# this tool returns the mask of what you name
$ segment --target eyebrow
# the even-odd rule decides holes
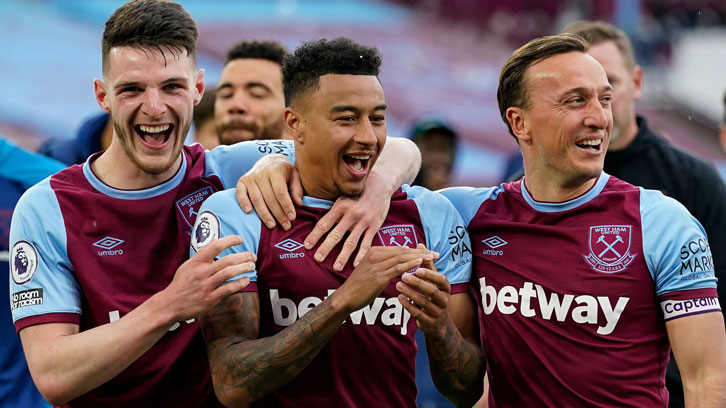
[[[118,84],[113,88],[117,90],[121,88],[130,87],[140,87],[142,82],[134,81],[126,81]],[[165,80],[161,83],[164,85],[171,83],[177,83],[182,82],[186,83],[187,79],[183,77],[174,77]]]
[[[332,113],[336,113],[340,112],[349,111],[357,112],[360,110],[358,107],[345,105],[338,105],[340,106],[335,106],[330,109],[331,114]],[[373,109],[374,111],[381,110],[386,110],[387,106],[387,105],[383,104],[377,106]]]
[[[256,87],[260,87],[268,91],[269,92],[273,92],[271,88],[266,84],[258,81],[251,81],[253,82],[248,82],[243,85],[245,89],[248,89]],[[217,89],[220,90],[228,88],[234,88],[234,85],[230,82],[225,82],[221,84],[219,84]]]

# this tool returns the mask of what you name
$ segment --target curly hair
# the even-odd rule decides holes
[[[236,43],[229,48],[226,54],[225,66],[232,60],[241,59],[262,59],[271,61],[276,63],[282,65],[284,57],[288,54],[288,50],[279,41],[258,39],[256,40],[243,40]]]
[[[378,76],[382,58],[376,47],[361,45],[347,38],[340,37],[332,40],[323,39],[304,43],[291,54],[285,57],[282,68],[284,95],[286,106],[291,106],[300,95],[317,89],[320,77],[327,74],[358,75],[365,75]]]
[[[192,18],[180,4],[166,0],[135,0],[125,4],[116,10],[106,22],[102,38],[102,53],[103,71],[108,72],[108,54],[111,48],[128,46],[146,49],[158,49],[166,60],[164,46],[175,58],[184,51],[195,61],[196,47],[198,36],[197,26]]]

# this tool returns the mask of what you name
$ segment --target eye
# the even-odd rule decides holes
[[[568,104],[576,104],[584,102],[584,98],[577,96],[579,97],[574,97],[569,99],[564,103]]]
[[[343,116],[336,119],[336,120],[346,122],[352,122],[356,120],[356,119],[354,116],[350,115],[346,116]]]
[[[605,105],[610,105],[612,101],[612,97],[611,95],[607,95],[600,98],[602,104]]]
[[[182,85],[175,83],[171,83],[164,86],[165,90],[170,91],[178,90],[183,88]]]
[[[125,93],[140,92],[143,90],[139,87],[133,86],[129,86],[122,88],[120,91],[120,93]]]
[[[384,123],[385,121],[385,116],[381,115],[376,115],[372,117],[371,116],[371,121],[375,123]]]

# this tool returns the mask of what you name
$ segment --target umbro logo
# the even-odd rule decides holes
[[[301,258],[305,256],[305,252],[293,253],[293,252],[303,247],[304,245],[292,239],[288,238],[274,245],[276,248],[284,250],[289,253],[278,254],[280,259]]]
[[[492,249],[485,249],[481,252],[485,255],[495,255],[499,256],[503,255],[503,251],[495,249],[508,244],[508,242],[501,238],[497,236],[493,236],[488,238],[480,241]]]
[[[99,256],[120,255],[124,254],[122,249],[113,250],[115,248],[126,241],[108,236],[107,236],[100,240],[92,244],[92,245],[105,250],[101,251],[97,251]]]
[[[108,236],[92,244],[95,246],[106,250],[111,249],[121,244],[126,241],[115,238]]]
[[[501,238],[497,236],[493,236],[481,241],[483,243],[490,247],[490,248],[495,249],[505,245],[509,243],[508,242]]]

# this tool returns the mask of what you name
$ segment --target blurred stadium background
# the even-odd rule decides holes
[[[726,158],[717,141],[717,127],[724,114],[722,101],[726,83],[726,2],[722,0],[396,0],[263,0],[186,0],[181,2],[198,22],[200,33],[198,65],[206,70],[206,83],[214,86],[218,80],[226,48],[241,38],[274,38],[293,49],[303,41],[323,37],[348,36],[357,41],[378,46],[385,58],[381,77],[389,107],[389,135],[407,136],[413,119],[433,112],[455,126],[461,138],[454,183],[479,186],[499,183],[507,159],[518,148],[497,114],[496,91],[499,69],[511,51],[536,36],[554,33],[572,20],[597,18],[615,23],[632,36],[639,61],[646,69],[646,93],[638,109],[648,117],[651,127],[678,144],[710,160],[726,175]],[[104,22],[123,0],[2,0],[0,8],[0,133],[32,150],[49,136],[72,137],[83,119],[99,111],[93,95],[93,77],[101,77],[100,38]]]

